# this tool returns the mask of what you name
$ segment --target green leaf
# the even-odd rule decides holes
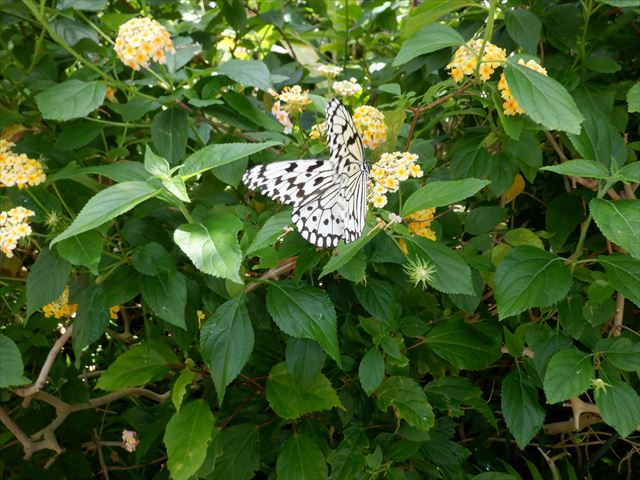
[[[259,468],[260,462],[260,452],[259,447],[260,435],[260,430],[258,426],[254,424],[241,424],[231,426],[224,429],[222,435],[222,450],[223,454],[218,458],[214,468],[210,475],[208,476],[208,480],[250,480],[254,478],[254,472]]]
[[[58,254],[48,249],[43,249],[39,254],[31,268],[27,280],[26,290],[27,302],[27,318],[38,309],[59,298],[64,291],[68,281],[71,270],[71,264],[58,256]]]
[[[282,128],[277,120],[274,119],[273,116],[268,115],[263,109],[258,107],[257,104],[250,100],[246,95],[231,91],[227,91],[223,96],[225,103],[245,118],[257,125],[267,130],[279,130]]]
[[[419,189],[410,196],[405,202],[402,207],[401,216],[405,217],[419,210],[423,209],[447,206],[465,199],[475,194],[491,182],[487,180],[482,180],[474,178],[468,178],[463,180],[443,181],[434,181]]]
[[[640,112],[640,82],[636,82],[629,90],[626,97],[627,102],[628,106],[628,113],[636,112]]]
[[[219,144],[209,145],[199,150],[186,158],[184,165],[180,168],[179,173],[185,180],[189,178],[200,174],[213,168],[231,163],[281,143],[273,141],[259,143],[241,143]]]
[[[153,144],[156,150],[162,157],[166,158],[171,165],[175,165],[179,163],[183,156],[186,148],[189,130],[189,121],[187,112],[180,108],[174,107],[161,112],[154,116],[151,128],[151,136]]]
[[[149,173],[155,176],[160,176],[158,177],[166,176],[170,174],[170,166],[166,159],[161,156],[154,153],[152,149],[146,144],[144,159],[144,169]]]
[[[426,431],[432,428],[435,423],[435,416],[425,394],[420,387],[412,378],[397,376],[393,376],[388,378],[383,382],[378,391],[377,403],[380,409],[384,411],[393,405],[395,414],[400,418],[404,420],[410,425],[421,431]]]
[[[243,60],[231,59],[217,68],[218,73],[222,74],[241,84],[246,87],[255,87],[261,90],[266,91],[273,88],[271,79],[271,75],[265,63],[257,60]]]
[[[131,386],[141,386],[151,381],[163,378],[170,371],[171,366],[178,363],[178,359],[167,344],[158,342],[145,342],[134,346],[118,357],[100,377],[96,387],[109,391],[114,391]]]
[[[72,339],[72,344],[75,356],[79,359],[81,356],[82,350],[101,337],[106,330],[109,322],[109,312],[106,304],[103,285],[99,284],[95,285],[83,286],[72,292],[70,303],[74,303],[78,304],[78,311],[75,316],[73,322],[74,329]]]
[[[172,275],[162,275],[156,276],[140,275],[140,287],[143,297],[155,314],[170,324],[186,329],[184,312],[186,307],[187,295],[186,278],[182,273],[178,272]]]
[[[505,77],[515,100],[532,119],[551,130],[558,130],[576,134],[580,133],[583,117],[573,99],[564,87],[553,79],[535,71],[525,66],[514,63],[508,63],[505,68]]]
[[[632,433],[640,423],[640,398],[632,386],[618,379],[612,379],[608,381],[609,385],[602,389],[597,387],[594,392],[595,398],[595,402],[599,409],[603,419],[606,423],[614,428],[619,433],[621,437],[626,437]]]
[[[276,467],[276,473],[278,480],[317,480],[326,479],[328,476],[327,464],[323,452],[312,439],[304,435],[295,432],[287,441],[278,456]]]
[[[564,264],[564,259],[544,250],[529,246],[520,246],[514,248],[501,260],[496,272],[495,285],[495,294],[500,320],[514,315],[533,307],[545,307],[553,305],[559,301],[567,294],[572,283],[572,274]]]
[[[598,227],[607,239],[628,251],[630,255],[637,259],[640,259],[640,223],[640,200],[632,199],[613,201],[594,198],[589,203],[590,211]]]
[[[298,385],[303,389],[307,388],[316,376],[322,369],[326,359],[326,355],[317,342],[313,340],[305,339],[300,339],[290,336],[287,340],[285,355],[286,357],[287,369]]]
[[[158,243],[152,241],[134,249],[131,258],[133,267],[139,272],[145,275],[154,276],[164,273],[171,275],[176,271],[175,261],[173,259],[164,247]]]
[[[56,8],[59,10],[63,10],[67,8],[72,8],[77,10],[92,11],[99,11],[105,9],[107,5],[107,0],[60,0],[57,4]]]
[[[463,0],[431,0],[423,3],[416,8],[412,8],[408,17],[405,22],[401,32],[402,39],[410,37],[417,31],[427,25],[431,25],[444,16],[451,12],[470,5],[470,2]]]
[[[416,32],[410,39],[403,42],[402,46],[392,64],[395,67],[402,65],[419,56],[424,54],[433,52],[448,47],[462,45],[465,41],[463,37],[455,30],[448,26],[438,23],[436,23],[425,27]]]
[[[157,195],[159,191],[141,180],[121,183],[108,187],[89,199],[70,226],[52,240],[50,247],[63,240],[95,228],[130,210],[140,203]]]
[[[172,479],[181,480],[188,480],[196,473],[204,461],[212,434],[215,419],[205,400],[199,399],[190,402],[172,416],[167,424],[163,440],[167,450],[167,465]]]
[[[414,255],[424,260],[428,260],[436,267],[436,271],[432,276],[431,286],[444,293],[455,294],[473,295],[474,292],[471,275],[471,270],[462,257],[445,246],[433,241],[418,237],[413,236],[409,237],[403,237],[409,248],[410,256]]]
[[[324,291],[317,288],[309,287],[303,284],[288,280],[270,283],[267,294],[267,308],[273,319],[280,329],[289,335],[298,338],[307,338],[316,340],[323,348],[337,363],[341,366],[337,335],[337,318],[334,306],[329,297]]]
[[[331,476],[332,480],[353,480],[363,471],[366,463],[366,459],[362,452],[370,445],[366,435],[360,427],[347,427],[344,431],[344,436],[338,447],[329,454],[328,460],[331,465]]]
[[[267,381],[266,396],[269,403],[274,412],[280,417],[286,419],[298,418],[307,413],[317,411],[328,410],[334,407],[344,408],[329,380],[322,373],[318,374],[306,388],[302,389],[294,380],[287,369],[286,362],[282,362],[272,367]]]
[[[90,143],[96,138],[97,138],[105,127],[105,125],[91,122],[86,120],[78,120],[67,124],[63,127],[56,139],[55,147],[62,150],[71,151],[82,147]]]
[[[202,328],[200,336],[200,347],[203,357],[209,368],[215,386],[219,405],[223,402],[226,386],[233,381],[242,370],[247,362],[254,346],[254,334],[249,315],[244,300],[244,296],[240,295],[220,305],[212,316],[208,318]]]
[[[501,406],[505,421],[509,430],[514,437],[519,448],[524,449],[542,426],[545,418],[545,411],[538,401],[538,392],[534,385],[527,379],[522,377],[521,371],[511,371],[504,379],[502,384],[501,399]]]
[[[636,161],[626,165],[620,170],[614,176],[625,182],[632,183],[640,183],[640,161]]]
[[[326,275],[341,268],[356,256],[356,254],[360,251],[380,232],[380,228],[372,228],[367,225],[366,224],[360,237],[353,242],[346,244],[340,242],[334,251],[332,256],[323,268],[319,278],[321,278]]]
[[[545,170],[554,172],[563,175],[589,178],[606,179],[611,175],[608,170],[602,163],[592,160],[570,160],[558,165],[542,167],[540,170]]]
[[[30,380],[23,375],[24,371],[24,367],[22,357],[19,349],[12,339],[0,333],[0,388],[5,388],[13,386],[29,384]]]
[[[171,392],[171,398],[174,405],[176,409],[176,412],[180,410],[185,393],[187,393],[187,387],[189,387],[195,376],[194,372],[188,368],[184,368],[180,374],[176,379],[172,387]]]
[[[614,338],[611,337],[600,340],[596,345],[596,349],[598,353],[604,353],[608,361],[615,367],[624,371],[633,372],[640,369],[640,342],[632,340],[628,338]]]
[[[374,391],[378,388],[384,377],[385,368],[383,356],[377,347],[371,347],[363,357],[359,366],[358,374],[360,382],[367,395],[371,396]]]
[[[65,121],[86,116],[100,106],[104,101],[106,94],[106,85],[101,82],[85,82],[73,79],[59,83],[52,87],[36,95],[35,98],[38,108],[42,114],[43,118],[52,120]]]
[[[286,210],[279,212],[268,218],[262,227],[257,232],[246,252],[246,256],[251,256],[260,250],[274,244],[277,238],[284,234],[284,228],[288,226],[292,223],[291,218],[291,209],[286,209]]]
[[[354,291],[358,300],[369,313],[378,320],[382,320],[385,324],[390,325],[399,312],[397,306],[397,302],[392,285],[386,281],[376,278],[369,278],[365,284],[354,285]]]
[[[508,34],[517,44],[530,54],[535,55],[537,50],[538,42],[540,38],[541,24],[539,17],[530,11],[519,8],[505,12],[505,23]]]
[[[174,231],[174,241],[200,271],[221,278],[225,278],[239,284],[244,283],[239,273],[243,257],[238,242],[237,235],[243,225],[240,219],[229,214],[221,213],[207,219],[205,222],[196,224],[183,224]]]
[[[501,472],[497,472],[491,471],[493,472],[484,472],[476,475],[470,480],[519,480],[523,478],[518,475]]]
[[[458,318],[450,318],[436,325],[425,338],[425,344],[439,356],[443,358],[457,369],[480,370],[491,364],[501,356],[500,346],[495,340],[488,337],[475,327]]]
[[[580,351],[574,347],[559,351],[552,356],[546,370],[543,382],[543,386],[546,397],[549,404],[560,402],[581,394],[585,392],[589,387],[593,378],[593,370],[590,355]]]
[[[621,254],[615,253],[607,256],[600,256],[596,259],[604,268],[610,283],[621,293],[638,307],[640,307],[640,261],[629,256]]]
[[[59,255],[73,265],[86,266],[93,275],[98,275],[98,267],[101,257],[104,240],[101,234],[96,231],[89,231],[59,242],[56,248]]]

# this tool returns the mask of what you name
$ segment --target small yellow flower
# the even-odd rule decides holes
[[[57,319],[64,317],[62,316],[71,317],[77,312],[78,306],[77,304],[68,304],[68,298],[69,290],[67,286],[61,296],[56,300],[46,305],[42,309],[45,317],[49,318],[52,316]]]
[[[136,70],[140,70],[141,67],[148,67],[150,60],[161,64],[166,63],[166,52],[176,53],[169,34],[165,27],[156,21],[145,17],[131,19],[120,26],[114,49],[121,61],[126,65]]]
[[[447,66],[454,81],[459,82],[465,76],[473,75],[478,65],[478,59],[483,41],[482,39],[476,39],[468,42],[457,49],[452,60]],[[484,81],[488,81],[497,67],[506,60],[506,51],[488,41],[485,46],[479,68],[480,79]]]
[[[354,123],[364,146],[373,150],[386,140],[387,136],[387,127],[384,119],[384,115],[377,109],[371,106],[360,106],[355,109],[353,116]]]
[[[384,195],[374,195],[373,198],[372,202],[371,202],[375,208],[383,208],[387,203],[387,197]]]
[[[282,109],[290,114],[302,112],[305,106],[309,105],[312,102],[308,95],[308,90],[303,91],[300,85],[295,85],[291,87],[285,86],[283,90],[277,97],[279,101],[283,102]]]
[[[19,240],[31,234],[32,230],[28,224],[29,220],[28,218],[36,213],[23,207],[16,207],[8,211],[4,211],[0,212],[0,251],[9,258],[13,257],[13,252],[17,246]]]
[[[113,103],[117,103],[117,99],[115,95],[117,91],[115,88],[111,87],[107,87],[106,95],[106,99],[109,101]]]
[[[138,432],[124,429],[122,433],[122,439],[124,448],[129,452],[134,452],[141,441],[136,437]]]
[[[14,153],[11,149],[15,144],[6,140],[0,139],[0,187],[11,187],[15,186],[20,189],[41,184],[46,180],[46,176],[43,171],[41,163],[37,160],[31,159],[27,155]]]
[[[324,137],[326,136],[326,122],[322,122],[315,125],[313,125],[309,133],[309,137],[314,140],[319,140]]]
[[[370,178],[368,186],[368,201],[376,207],[383,202],[377,196],[386,194],[388,192],[394,193],[398,190],[400,182],[406,180],[410,177],[416,178],[422,176],[422,172],[419,165],[417,165],[418,155],[407,152],[395,152],[393,153],[383,153],[379,161],[372,165],[370,172]],[[384,203],[386,205],[386,196]]]
[[[433,220],[435,212],[435,208],[431,208],[429,209],[419,210],[404,218],[409,221],[408,226],[409,232],[415,235],[430,239],[435,241],[436,237],[435,232],[429,228],[429,227]]]

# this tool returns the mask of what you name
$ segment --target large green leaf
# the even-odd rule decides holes
[[[513,10],[508,10],[505,14],[505,23],[507,31],[510,37],[527,52],[534,55],[536,54],[538,42],[540,38],[541,24],[539,17],[530,11],[520,8]]]
[[[485,368],[501,356],[500,346],[495,340],[488,337],[475,327],[460,319],[452,318],[444,321],[435,326],[425,337],[425,344],[439,356],[446,360],[458,369],[477,370]]]
[[[558,130],[576,134],[580,133],[583,117],[573,99],[564,87],[553,79],[525,66],[510,61],[505,68],[505,77],[515,100],[532,119],[551,130]]]
[[[357,253],[361,251],[381,230],[377,228],[372,228],[366,225],[360,237],[353,242],[346,244],[340,242],[337,248],[333,251],[333,255],[325,265],[321,271],[320,278],[342,267],[355,257]]]
[[[602,199],[593,198],[589,204],[590,211],[598,227],[607,239],[625,249],[635,258],[640,260],[640,221],[640,200],[634,199],[630,199],[614,201]]]
[[[58,256],[55,252],[45,248],[40,252],[27,277],[26,293],[27,299],[27,318],[38,309],[60,297],[67,285],[71,270],[71,264]]]
[[[30,383],[30,380],[23,375],[24,371],[24,366],[21,354],[19,349],[12,339],[0,333],[0,388],[3,388]]]
[[[287,441],[278,456],[276,467],[276,473],[278,480],[317,480],[326,479],[328,475],[327,464],[323,452],[312,439],[304,435],[295,432]]]
[[[626,97],[628,106],[628,112],[632,113],[633,112],[640,112],[640,82],[636,82],[629,90]]]
[[[301,339],[293,337],[288,337],[285,353],[287,366],[289,372],[296,382],[302,389],[306,389],[323,368],[326,358],[326,354],[316,341],[308,339]]]
[[[102,249],[104,242],[102,235],[96,231],[89,231],[62,241],[57,244],[57,251],[60,256],[72,264],[87,267],[93,274],[98,275],[98,267],[102,254]]]
[[[167,464],[172,479],[181,480],[188,480],[196,473],[204,461],[212,434],[214,423],[214,417],[205,400],[197,399],[188,403],[172,416],[167,424],[163,440],[166,446],[168,459]]]
[[[343,408],[336,392],[327,378],[323,374],[319,374],[304,389],[299,386],[287,370],[286,362],[282,362],[272,367],[267,381],[266,394],[268,402],[275,413],[281,418],[290,419],[298,418],[307,413],[326,410],[336,407]]]
[[[236,81],[244,86],[255,87],[265,91],[274,88],[271,79],[271,75],[265,63],[257,60],[242,60],[232,59],[218,67],[217,71],[222,74]]]
[[[115,391],[127,387],[144,385],[150,381],[159,379],[165,376],[173,365],[178,364],[178,359],[167,344],[158,342],[146,342],[134,346],[119,356],[99,378],[97,387],[110,391]]]
[[[392,64],[396,67],[402,65],[419,56],[428,53],[434,52],[447,47],[458,46],[464,43],[464,38],[454,29],[444,24],[437,23],[427,26],[416,32],[410,39],[405,41]]]
[[[623,437],[630,435],[637,427],[640,423],[640,399],[637,393],[632,386],[618,379],[612,379],[608,381],[609,385],[604,388],[596,388],[594,393],[596,405],[597,405],[604,421],[615,429]]]
[[[336,449],[330,453],[328,460],[331,465],[331,476],[332,480],[351,480],[356,478],[363,470],[365,465],[366,459],[362,452],[369,446],[368,438],[363,430],[358,427],[349,427],[344,430],[343,439]]]
[[[163,157],[168,160],[171,165],[176,165],[182,159],[186,148],[189,129],[189,122],[187,112],[181,108],[173,107],[159,113],[154,117],[151,128],[151,138],[156,151]]]
[[[35,96],[36,102],[43,118],[47,119],[63,121],[86,116],[93,111],[103,103],[106,95],[106,85],[101,82],[85,82],[76,79],[72,79],[59,83],[40,93]]]
[[[511,371],[504,379],[502,384],[501,399],[501,406],[504,418],[509,430],[514,437],[520,449],[524,449],[538,431],[539,431],[543,424],[545,416],[545,411],[538,401],[538,393],[536,388],[528,379],[523,377],[521,371]]]
[[[560,402],[583,393],[589,388],[593,378],[593,369],[591,361],[591,356],[573,347],[559,351],[551,357],[544,376],[543,386],[546,397],[549,404]]]
[[[128,211],[140,203],[157,195],[161,191],[144,182],[138,181],[118,183],[103,190],[91,198],[81,210],[70,226],[52,240],[51,246],[63,240],[95,228]]]
[[[358,300],[362,305],[372,316],[390,326],[393,321],[400,313],[397,303],[393,287],[391,284],[378,278],[369,278],[365,284],[354,285],[354,291]]]
[[[608,178],[610,174],[607,168],[602,163],[591,160],[570,160],[558,165],[548,166],[540,168],[540,170],[545,170],[554,172],[562,175],[602,179]]]
[[[621,370],[632,372],[640,369],[640,341],[635,339],[608,337],[597,342],[595,349],[599,354],[604,353],[608,361],[615,367]]]
[[[242,278],[239,273],[242,261],[242,253],[239,246],[237,236],[243,224],[241,220],[234,216],[224,213],[220,213],[209,218],[202,223],[194,224],[183,224],[174,231],[174,239],[176,243],[200,271],[218,277],[228,279],[236,283],[243,283]]]
[[[201,330],[200,337],[200,348],[204,359],[208,366],[215,385],[219,405],[223,401],[226,387],[241,371],[248,360],[254,346],[254,334],[249,315],[245,305],[243,296],[237,296],[219,306],[213,315],[207,319]]]
[[[434,426],[435,418],[432,408],[425,394],[420,387],[412,378],[397,376],[393,376],[386,379],[378,389],[377,405],[383,410],[387,410],[392,405],[396,414],[410,425],[421,431],[426,431],[430,429]]]
[[[144,299],[158,316],[170,324],[186,329],[185,318],[185,310],[187,298],[187,285],[186,278],[182,273],[178,272],[172,275],[160,275],[156,276],[140,275],[140,288]]]
[[[519,246],[514,248],[501,260],[496,272],[495,285],[495,295],[500,319],[515,315],[532,307],[544,307],[552,305],[559,301],[567,294],[572,283],[572,274],[564,264],[564,259],[544,250],[529,246]]]
[[[429,183],[412,194],[404,203],[401,212],[403,217],[422,209],[434,208],[436,207],[447,206],[465,199],[475,194],[491,182],[487,180],[482,180],[474,178],[467,178],[463,180],[445,181],[437,181]]]
[[[385,367],[383,355],[377,347],[371,347],[363,357],[359,365],[358,376],[361,384],[367,395],[371,395],[378,387],[384,378]]]
[[[640,307],[640,261],[636,259],[626,255],[615,253],[607,256],[602,255],[598,257],[598,261],[604,268],[610,283],[627,298],[633,302],[638,307]]]
[[[209,480],[250,480],[254,478],[254,472],[259,468],[260,462],[260,429],[258,425],[252,424],[242,424],[230,426],[224,429],[222,433],[222,454],[217,460],[214,469],[207,478]]]
[[[271,245],[273,245],[278,237],[284,233],[284,228],[292,224],[290,208],[277,213],[267,219],[263,226],[259,229],[248,248],[245,255],[250,256],[258,251]]]
[[[84,286],[73,292],[69,302],[78,304],[78,310],[74,318],[73,323],[74,329],[72,339],[72,345],[76,358],[80,358],[82,350],[89,345],[100,338],[107,328],[109,321],[109,312],[106,304],[103,284]]]
[[[270,284],[267,294],[267,308],[273,319],[280,329],[289,335],[299,338],[307,338],[316,340],[323,348],[339,365],[341,364],[337,336],[337,318],[334,306],[327,294],[322,290],[292,281],[281,281]]]
[[[186,159],[183,166],[179,169],[179,174],[185,179],[198,175],[213,168],[239,160],[263,150],[280,144],[279,142],[271,141],[259,143],[241,143],[219,144],[209,145],[195,152]]]

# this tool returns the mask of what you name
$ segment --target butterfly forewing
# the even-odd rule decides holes
[[[254,167],[243,175],[243,182],[251,189],[260,188],[263,194],[269,197],[294,206],[292,220],[303,237],[313,244],[322,247],[335,247],[341,238],[348,243],[358,238],[362,232],[366,215],[366,188],[369,172],[368,165],[365,160],[362,144],[350,114],[338,99],[332,99],[327,106],[327,137],[330,153],[330,160],[298,160],[278,162]]]

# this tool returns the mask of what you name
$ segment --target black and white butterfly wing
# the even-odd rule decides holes
[[[357,239],[361,234],[366,214],[366,184],[368,177],[368,166],[364,158],[362,145],[350,115],[339,100],[334,99],[327,105],[327,135],[330,151],[330,160],[298,160],[278,162],[254,167],[243,175],[243,182],[251,189],[260,188],[263,194],[269,197],[294,206],[292,220],[303,237],[313,244],[322,247],[335,247],[342,238],[346,243]]]

